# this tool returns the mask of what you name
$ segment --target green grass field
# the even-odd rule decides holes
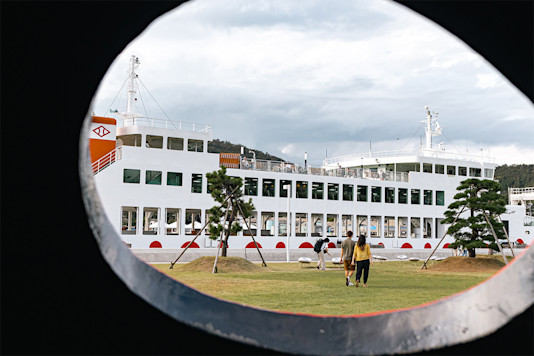
[[[187,270],[187,264],[175,265],[173,269],[169,269],[170,263],[152,265],[162,272],[200,291],[219,298],[247,305],[273,310],[306,313],[336,315],[359,314],[410,307],[418,305],[448,296],[469,288],[483,281],[492,275],[496,271],[472,272],[460,272],[421,270],[422,262],[398,261],[376,262],[371,267],[367,288],[346,287],[343,268],[327,263],[327,271],[317,271],[314,263],[303,268],[297,263],[268,263],[268,267],[256,268],[252,271],[226,272],[221,269],[220,273],[212,274],[209,266],[200,271]],[[430,261],[429,267],[436,262]]]

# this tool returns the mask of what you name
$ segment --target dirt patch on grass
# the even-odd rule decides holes
[[[238,257],[219,257],[217,261],[217,273],[242,272],[254,272],[260,270],[262,268],[245,259]],[[212,273],[215,257],[213,256],[204,256],[184,265],[180,266],[180,271],[208,272]]]
[[[495,272],[502,268],[505,264],[501,256],[480,256],[480,255],[474,258],[466,257],[450,257],[444,260],[434,264],[428,267],[428,270],[448,272]]]

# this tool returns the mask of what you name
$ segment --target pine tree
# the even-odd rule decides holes
[[[243,184],[242,178],[238,177],[231,177],[226,174],[226,167],[222,165],[221,170],[206,174],[209,192],[216,202],[222,205],[212,207],[209,211],[209,224],[210,238],[216,240],[223,233],[222,250],[221,256],[226,257],[229,237],[236,234],[243,229],[240,221],[250,217],[254,209],[251,198],[248,202],[244,201],[242,188]]]
[[[506,198],[499,193],[501,187],[498,182],[491,180],[481,180],[473,178],[462,181],[457,188],[460,192],[454,196],[455,201],[449,205],[448,209],[445,213],[446,218],[442,222],[442,224],[451,224],[446,233],[454,236],[455,241],[448,246],[451,248],[456,248],[461,247],[467,249],[470,257],[475,257],[475,248],[485,248],[488,246],[497,252],[498,248],[490,226],[487,222],[486,217],[490,222],[496,235],[500,239],[505,238],[502,222],[497,218],[506,211]],[[465,217],[466,211],[468,216]]]

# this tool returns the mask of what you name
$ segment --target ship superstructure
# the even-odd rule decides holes
[[[206,174],[226,166],[228,175],[243,178],[245,199],[251,197],[256,210],[249,222],[256,240],[263,249],[311,248],[318,237],[330,237],[331,247],[338,247],[349,230],[368,236],[371,244],[391,248],[434,248],[444,235],[447,226],[441,224],[446,208],[452,201],[459,183],[469,177],[493,180],[496,164],[490,157],[446,152],[441,144],[434,147],[431,138],[442,133],[436,116],[426,107],[426,141],[418,150],[364,153],[325,159],[321,167],[255,159],[255,154],[208,153],[208,144],[212,139],[212,126],[154,119],[135,113],[136,96],[135,71],[140,62],[132,55],[127,108],[116,121],[116,128],[106,120],[107,133],[100,140],[115,140],[115,147],[106,154],[93,157],[93,169],[98,190],[104,209],[123,241],[133,248],[181,248],[189,243],[208,219],[208,209],[217,204],[210,195]],[[510,238],[513,242],[531,243],[534,226],[526,217],[526,205],[515,205],[501,217],[508,226]],[[229,249],[254,247],[246,230],[229,240]],[[215,248],[218,243],[210,238],[205,229],[192,246],[202,248]],[[94,117],[92,131],[98,136],[103,133],[102,118]],[[451,237],[446,237],[442,247],[453,241]],[[92,149],[104,141],[95,140]]]

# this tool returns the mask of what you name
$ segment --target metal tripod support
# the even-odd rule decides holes
[[[447,234],[447,230],[445,233],[434,249],[421,268],[422,269],[427,269],[426,265],[427,265],[428,262],[438,248],[441,243],[446,236]],[[459,217],[463,212],[465,210],[465,206],[463,206],[462,210],[458,213],[451,225],[452,225],[457,221]]]
[[[209,222],[206,222],[202,228],[196,235],[193,240],[189,242],[189,243],[181,253],[176,259],[174,262],[171,262],[171,266],[168,268],[172,270],[174,265],[185,252],[195,240],[199,237],[202,232],[209,224]],[[226,198],[218,209],[220,209],[231,197],[231,195]],[[231,194],[236,190],[234,188],[234,190]]]
[[[513,258],[515,258],[515,254],[511,243],[509,237],[509,236],[502,220],[500,216],[498,217],[500,222],[503,223],[503,230],[507,239],[509,247],[511,251]]]
[[[490,227],[492,233],[494,237],[500,251],[503,257],[505,264],[508,264],[508,261],[504,253],[504,252],[493,227],[493,226],[490,221],[489,218],[484,210],[483,209],[483,213],[485,218],[487,222]]]
[[[262,260],[262,265],[265,267],[267,267],[267,265],[259,249],[257,242],[256,242],[252,233],[249,225],[246,220],[244,218],[247,229],[255,245],[260,256]],[[242,216],[244,216],[244,214],[240,205],[239,204],[237,205]]]

